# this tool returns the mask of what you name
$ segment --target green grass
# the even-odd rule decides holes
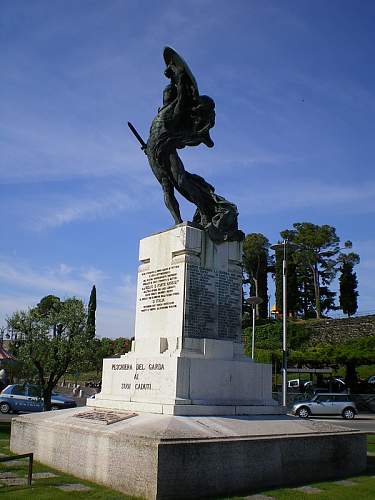
[[[26,486],[6,486],[0,488],[0,499],[13,500],[23,499],[44,500],[57,500],[71,498],[77,499],[104,500],[124,500],[133,498],[107,488],[101,486],[72,476],[50,468],[34,461],[33,472],[52,472],[58,475],[56,478],[42,479],[35,480],[35,484],[30,487]],[[0,453],[11,455],[9,448],[10,423],[0,422]],[[85,492],[64,492],[52,486],[57,485],[68,484],[69,483],[77,483],[89,486],[92,490]],[[20,466],[7,466],[6,462],[0,464],[0,472],[9,471],[16,473],[19,477],[23,477],[27,476],[27,464],[20,462]]]
[[[375,364],[371,365],[361,365],[357,367],[356,368],[357,373],[360,378],[365,379],[372,375],[375,375]],[[345,375],[345,367],[340,367],[335,374],[338,376],[340,376],[344,377]]]
[[[364,500],[369,499],[373,499],[375,494],[375,479],[367,476],[360,476],[349,479],[356,485],[350,486],[339,485],[334,482],[325,482],[309,484],[311,486],[321,490],[321,492],[316,494],[309,494],[298,491],[292,488],[285,488],[272,490],[262,491],[262,495],[269,496],[282,500],[303,500],[307,499],[316,500],[329,500],[333,499],[342,500],[353,500],[353,498]]]
[[[60,379],[59,383],[61,383],[64,379],[66,383],[67,382],[76,383],[74,382],[78,381],[78,383],[83,384],[86,382],[93,381],[101,381],[102,376],[101,372],[97,373],[96,371],[90,371],[88,372],[84,372],[79,374],[78,378],[77,380],[76,375],[68,373],[67,373]]]
[[[368,452],[375,453],[375,435],[368,435]]]
[[[133,498],[112,490],[87,481],[82,480],[50,468],[44,465],[34,462],[33,472],[54,472],[59,476],[54,478],[35,480],[35,484],[30,487],[24,486],[0,487],[0,499],[13,500],[23,499],[44,500],[58,500],[67,498],[97,500],[124,500]],[[366,475],[349,478],[356,485],[350,486],[339,485],[332,481],[328,481],[308,484],[323,491],[318,494],[308,494],[297,491],[293,488],[284,488],[274,489],[258,492],[263,495],[282,500],[328,500],[332,499],[343,500],[357,498],[364,500],[375,498],[375,457],[368,457],[368,470]],[[0,422],[0,453],[11,455],[9,448],[10,423]],[[67,484],[70,483],[78,483],[88,485],[91,489],[86,492],[65,492],[53,487],[55,485]],[[7,467],[6,463],[0,463],[0,471],[11,471],[22,477],[27,476],[27,464],[22,463],[18,466]],[[375,435],[368,435],[368,452],[375,452]],[[240,499],[244,497],[229,497],[233,500]]]

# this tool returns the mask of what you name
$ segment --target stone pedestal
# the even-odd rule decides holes
[[[82,478],[100,483],[130,495],[150,499],[177,499],[232,495],[261,488],[344,477],[362,472],[366,466],[366,435],[335,426],[278,415],[268,415],[282,412],[271,396],[271,366],[257,363],[243,356],[241,337],[241,249],[239,242],[213,244],[202,231],[188,224],[183,224],[141,241],[138,283],[135,339],[132,352],[118,358],[104,360],[102,392],[87,402],[88,407],[18,416],[12,420],[11,451],[18,453],[33,452],[35,460]]]
[[[248,495],[257,490],[280,486],[305,484],[331,479],[338,479],[362,473],[366,470],[366,434],[335,425],[285,416],[215,417],[183,417],[142,413],[130,418],[118,411],[119,422],[105,424],[105,416],[100,420],[81,418],[89,412],[83,408],[73,409],[18,416],[12,420],[11,449],[18,454],[33,452],[35,460],[81,478],[100,483],[134,497],[155,500],[169,500]]]
[[[102,391],[87,405],[96,407],[179,415],[224,415],[281,413],[281,409],[272,398],[271,375],[271,365],[256,363],[244,356],[241,335],[242,281],[242,247],[240,242],[213,243],[204,231],[188,223],[183,224],[141,240],[140,247],[137,296],[135,336],[131,352],[119,358],[103,360]]]

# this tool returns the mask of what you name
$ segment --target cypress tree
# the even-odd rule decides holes
[[[87,326],[88,330],[91,332],[93,337],[95,337],[96,329],[96,309],[97,305],[96,296],[96,288],[94,284],[93,286],[90,295],[89,303],[88,305]]]
[[[342,311],[350,317],[351,315],[355,314],[358,308],[357,298],[359,294],[357,290],[358,282],[356,274],[354,271],[354,265],[359,262],[359,256],[355,254],[344,255],[341,269],[340,267],[341,274],[339,278],[340,294],[339,300]]]

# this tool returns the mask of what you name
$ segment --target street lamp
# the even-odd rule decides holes
[[[270,247],[275,251],[283,249],[283,255],[282,274],[283,278],[282,282],[283,310],[283,333],[282,354],[283,352],[282,361],[282,406],[285,407],[287,406],[287,367],[288,363],[287,354],[287,248],[298,248],[299,245],[292,243],[288,240],[284,239],[282,243],[275,244]]]
[[[251,356],[254,361],[255,351],[255,328],[256,310],[256,306],[262,303],[263,299],[259,297],[255,296],[252,296],[247,299],[247,301],[252,307],[252,354]]]

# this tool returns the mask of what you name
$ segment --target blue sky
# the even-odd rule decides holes
[[[196,147],[180,152],[187,169],[202,175],[215,185],[217,192],[238,204],[241,228],[246,232],[263,232],[273,243],[281,231],[299,220],[334,225],[342,241],[351,239],[362,260],[358,270],[361,311],[375,311],[375,236],[374,232],[375,194],[374,149],[375,84],[374,51],[375,2],[368,0],[223,1],[219,0],[152,1],[114,0],[0,0],[1,83],[0,88],[0,326],[12,311],[34,305],[43,295],[80,296],[87,301],[93,282],[98,288],[98,333],[103,336],[133,336],[133,331],[138,242],[143,237],[171,226],[173,222],[163,203],[160,187],[153,177],[146,159],[125,125],[130,119],[145,139],[165,85],[162,48],[170,44],[185,57],[195,75],[201,92],[215,98],[217,117],[212,135],[216,148]],[[181,200],[183,219],[191,219],[194,207]]]

